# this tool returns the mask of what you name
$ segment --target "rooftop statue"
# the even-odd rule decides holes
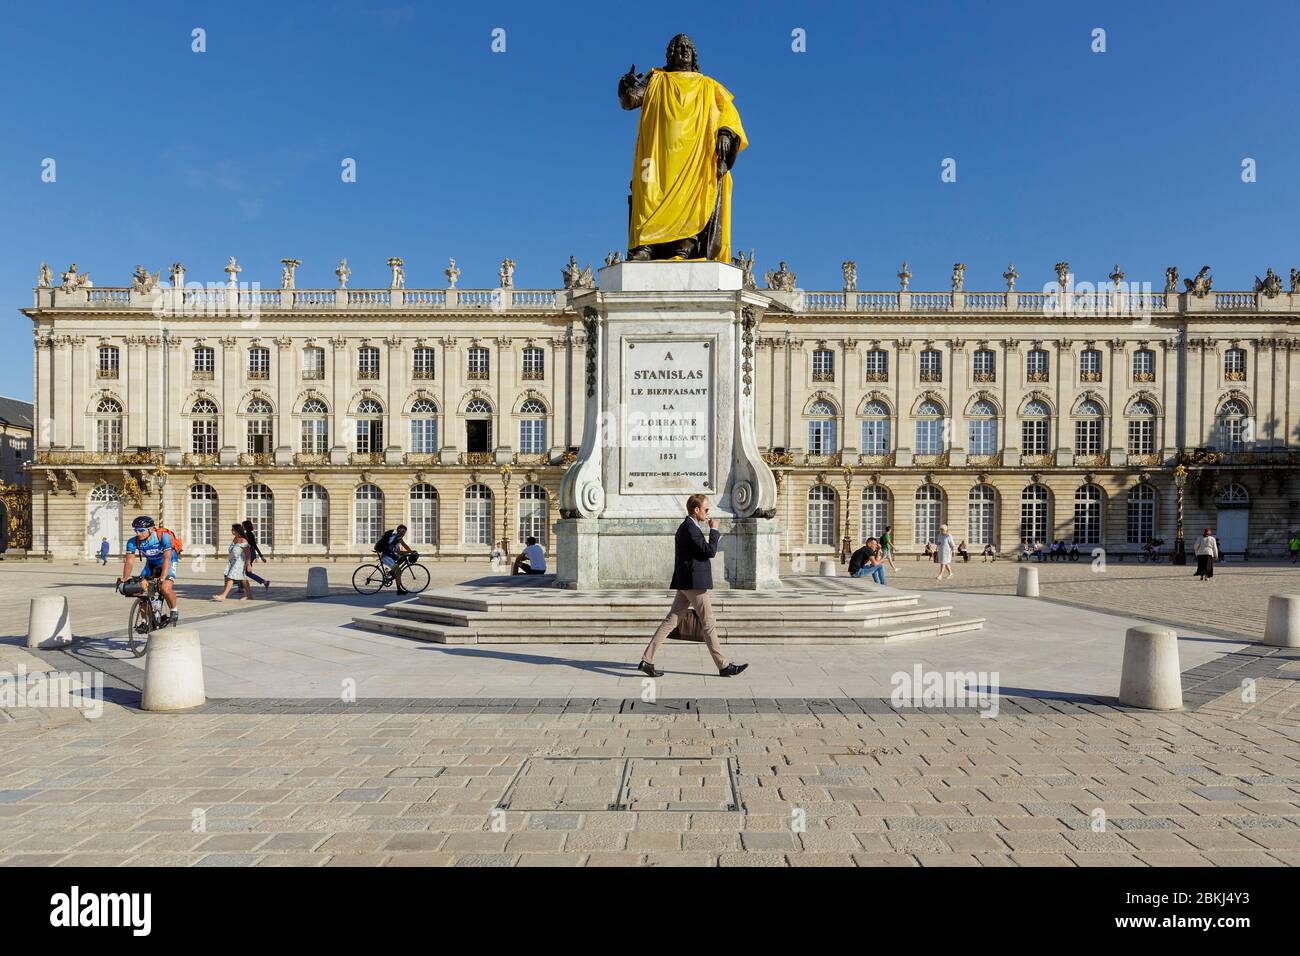
[[[700,72],[696,48],[688,36],[679,33],[668,43],[665,67],[652,69],[648,76],[636,72],[635,65],[618,81],[619,102],[625,110],[640,109],[629,209],[628,261],[665,259],[731,261],[730,234],[732,178],[729,171],[748,142],[730,92],[718,82]]]

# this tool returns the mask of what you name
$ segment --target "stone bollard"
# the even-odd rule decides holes
[[[151,633],[149,640],[141,705],[144,710],[161,712],[184,710],[202,705],[206,701],[199,634],[197,630],[184,628],[165,628]]]
[[[1181,676],[1176,631],[1158,625],[1143,625],[1127,629],[1126,633],[1119,696],[1120,703],[1139,708],[1155,710],[1174,710],[1182,708]]]
[[[835,559],[821,558],[818,563],[818,574],[821,576],[837,576],[837,565]]]
[[[328,596],[329,590],[327,567],[322,566],[312,566],[308,568],[307,597],[310,598]]]
[[[1265,644],[1282,647],[1300,647],[1300,594],[1286,594],[1274,595],[1269,598],[1264,639]]]
[[[1038,568],[1029,566],[1023,566],[1018,569],[1018,578],[1016,592],[1017,596],[1026,597],[1039,597],[1039,589]]]
[[[72,639],[69,604],[66,595],[37,596],[30,600],[29,611],[29,622],[26,644],[27,648],[55,648],[71,643]]]

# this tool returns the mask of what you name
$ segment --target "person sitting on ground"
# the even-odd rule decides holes
[[[938,550],[933,540],[931,540],[926,542],[923,554],[926,559],[932,561],[934,560]]]
[[[1034,555],[1037,561],[1041,563],[1045,560],[1045,554],[1042,540],[1036,540],[1034,543]]]
[[[991,563],[996,559],[996,553],[991,543],[988,543],[983,550],[982,555],[984,562]]]
[[[1018,557],[1018,561],[1028,561],[1031,557],[1031,547],[1029,541],[1026,539],[1022,539],[1020,546]]]
[[[961,557],[964,562],[968,563],[970,559],[969,552],[965,541],[963,540],[957,545],[957,554]]]
[[[531,536],[526,539],[526,546],[516,558],[512,567],[512,575],[527,574],[546,574],[546,558],[543,550],[538,543],[537,538]]]
[[[887,584],[884,571],[884,552],[877,539],[873,537],[868,537],[862,546],[851,555],[848,567],[848,575],[855,578],[870,577],[877,583],[883,586]]]
[[[1076,541],[1072,541],[1068,555],[1070,561],[1078,561],[1080,557],[1080,552]]]

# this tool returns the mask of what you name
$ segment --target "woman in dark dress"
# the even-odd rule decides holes
[[[255,560],[266,560],[259,547],[256,538],[253,522],[246,518],[242,523],[248,545],[248,562],[244,572],[246,577],[263,585],[265,589],[269,591],[270,584],[269,580],[262,577],[252,571],[251,566]]]

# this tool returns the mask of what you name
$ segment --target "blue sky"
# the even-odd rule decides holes
[[[1103,281],[1117,260],[1132,280],[1162,287],[1164,266],[1177,263],[1185,276],[1210,263],[1220,288],[1246,288],[1271,265],[1283,277],[1299,263],[1300,137],[1293,98],[1300,72],[1300,6],[1293,3],[869,3],[617,4],[565,3],[80,3],[8,5],[0,17],[0,291],[12,307],[0,329],[0,393],[31,399],[31,323],[15,309],[28,305],[41,259],[59,273],[74,259],[98,286],[126,285],[137,261],[156,271],[182,259],[193,281],[219,281],[227,256],[238,256],[245,280],[277,287],[281,257],[297,256],[299,287],[332,287],[338,257],[348,256],[354,287],[387,285],[387,256],[405,257],[408,287],[440,287],[449,255],[463,268],[461,287],[492,287],[501,257],[515,258],[517,287],[555,287],[568,254],[594,264],[623,243],[636,116],[618,109],[614,88],[622,72],[660,65],[670,35],[687,31],[699,46],[702,68],[733,92],[751,143],[735,169],[733,244],[758,250],[760,271],[785,258],[808,290],[840,287],[839,262],[857,260],[860,288],[894,288],[901,259],[909,259],[916,289],[945,289],[953,261],[967,262],[967,289],[999,289],[1008,260],[1014,260],[1027,289],[1052,280],[1052,263],[1066,258],[1079,280]],[[340,181],[343,158],[357,160],[357,183]],[[190,51],[194,27],[207,30],[207,53]],[[806,30],[807,53],[791,52],[791,30]],[[957,182],[941,183],[941,162],[956,159]],[[492,30],[505,29],[506,53],[491,52]],[[1257,162],[1257,182],[1242,183],[1241,162]],[[46,157],[57,162],[57,182],[40,181]],[[1090,50],[1096,27],[1106,30],[1106,53]]]

